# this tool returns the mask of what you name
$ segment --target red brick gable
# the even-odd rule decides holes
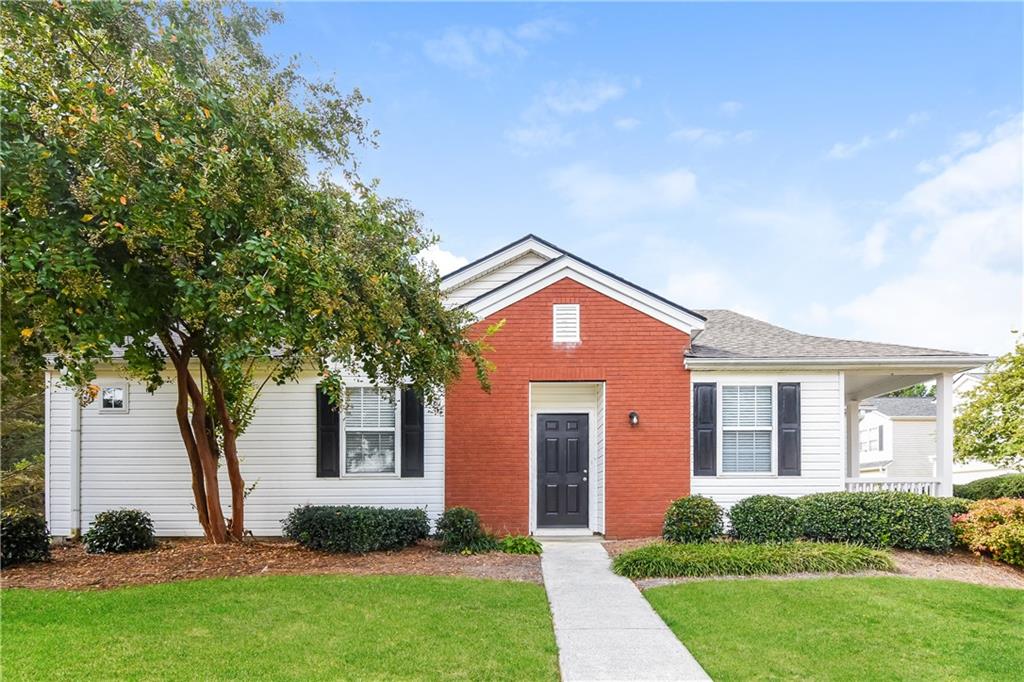
[[[495,364],[490,395],[480,389],[468,366],[460,380],[448,388],[446,397],[445,506],[464,505],[478,511],[491,531],[526,533],[529,529],[530,472],[529,393],[531,381],[605,381],[606,429],[605,497],[607,537],[635,537],[659,534],[664,512],[670,501],[690,492],[690,372],[683,367],[683,355],[690,343],[689,335],[566,277],[478,322],[471,333],[482,333],[483,328],[504,318],[506,324],[492,340],[494,351],[488,356]],[[552,343],[552,304],[579,303],[581,343],[569,345]],[[630,426],[628,413],[638,411],[641,424]],[[596,495],[591,492],[591,510]]]

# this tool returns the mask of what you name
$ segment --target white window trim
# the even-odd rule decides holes
[[[402,454],[401,439],[401,391],[395,388],[391,388],[394,395],[395,423],[394,429],[395,445],[395,472],[347,472],[347,456],[346,441],[348,429],[346,424],[347,410],[347,405],[344,406],[341,416],[340,432],[341,478],[380,479],[393,479],[401,477]],[[369,382],[345,382],[344,390],[351,388],[376,388],[389,391],[388,387],[376,386]],[[388,433],[390,429],[378,427],[353,429],[353,431],[360,431]]]
[[[777,431],[778,409],[777,405],[778,395],[778,381],[751,379],[731,379],[727,381],[721,381],[717,383],[716,397],[716,413],[718,417],[716,421],[716,438],[717,478],[746,478],[750,477],[765,478],[777,478]],[[724,423],[722,405],[724,390],[725,386],[769,386],[771,390],[771,407],[772,423],[771,427],[730,428],[726,429]],[[771,470],[764,472],[725,472],[723,466],[723,455],[724,443],[723,434],[725,430],[734,431],[770,431],[771,456],[770,458]]]
[[[129,412],[129,389],[128,382],[124,381],[106,381],[101,384],[97,402],[99,406],[99,412],[102,414],[109,414],[113,415],[126,414]],[[112,388],[120,388],[122,391],[122,407],[104,407],[103,402],[103,391]]]
[[[579,343],[581,340],[581,312],[579,304],[561,304],[552,304],[552,339],[554,343]],[[569,309],[574,311],[576,325],[574,338],[559,338],[557,321],[559,309]]]

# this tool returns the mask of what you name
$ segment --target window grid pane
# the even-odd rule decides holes
[[[395,426],[395,405],[390,399],[390,391],[373,387],[353,387],[347,389],[346,411],[345,424],[347,429],[386,429],[393,430]]]
[[[394,433],[376,431],[370,432],[346,431],[345,438],[346,451],[345,456],[346,473],[395,473],[395,437]]]
[[[722,422],[724,428],[754,428],[763,427],[770,428],[772,424],[772,386],[722,386]]]
[[[123,396],[123,389],[119,387],[107,387],[102,390],[102,407],[106,409],[120,409],[124,407]]]
[[[722,466],[723,472],[732,473],[771,473],[771,431],[725,431],[723,435]]]

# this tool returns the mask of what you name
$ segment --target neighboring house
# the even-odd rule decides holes
[[[861,403],[860,438],[860,474],[867,476],[881,476],[894,479],[917,478],[934,478],[936,451],[935,436],[936,400],[932,397],[876,398]]]
[[[1012,469],[1002,469],[988,463],[977,460],[969,460],[965,462],[955,462],[953,470],[953,482],[958,485],[982,478],[1011,473],[1020,473]],[[987,374],[987,367],[983,366],[963,373],[956,377],[953,384],[954,408],[954,414],[958,414],[967,402],[970,392],[979,386]]]
[[[253,489],[247,500],[247,526],[256,535],[279,535],[281,518],[300,504],[357,504],[424,507],[433,519],[446,507],[464,505],[475,509],[493,532],[598,533],[617,538],[658,535],[669,501],[688,494],[704,494],[727,506],[757,492],[795,496],[821,491],[887,487],[859,477],[859,401],[924,381],[937,381],[936,475],[919,478],[916,490],[950,495],[952,468],[952,382],[954,375],[991,359],[966,353],[802,335],[728,310],[693,310],[654,294],[531,234],[446,276],[442,283],[451,305],[463,305],[479,319],[471,335],[502,319],[507,322],[494,339],[492,391],[483,393],[470,370],[446,390],[443,412],[426,411],[408,391],[375,389],[357,376],[348,377],[346,412],[339,416],[319,393],[313,372],[282,386],[268,385],[258,400],[255,418],[239,441],[242,473]],[[98,373],[99,399],[82,409],[52,371],[47,377],[46,412],[47,519],[55,536],[87,528],[96,513],[109,508],[136,507],[150,511],[159,535],[198,535],[188,467],[174,417],[175,389],[170,384],[152,393],[119,377],[116,357]]]

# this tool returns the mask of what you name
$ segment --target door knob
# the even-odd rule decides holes
[[[587,482],[587,477],[584,476],[582,479],[583,482]]]

